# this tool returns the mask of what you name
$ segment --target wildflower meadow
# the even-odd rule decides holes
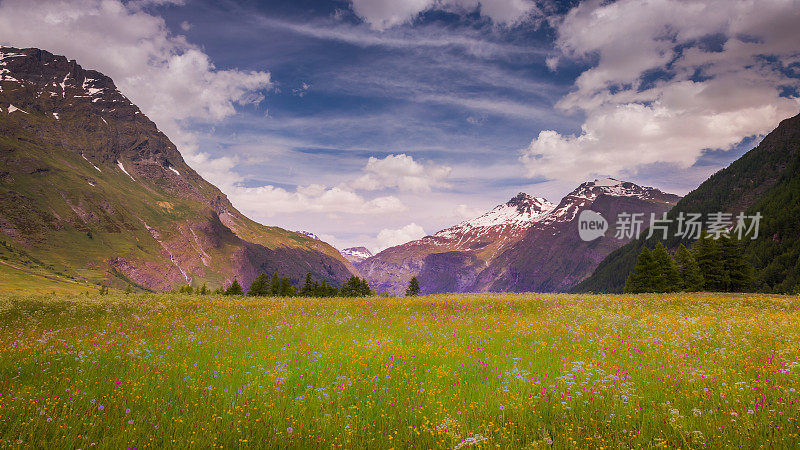
[[[800,298],[788,296],[713,294],[674,294],[622,296],[511,294],[444,295],[414,298],[290,299],[179,295],[78,295],[0,298],[0,446],[14,448],[278,448],[428,448],[637,447],[660,448],[750,447],[789,448],[800,446]]]

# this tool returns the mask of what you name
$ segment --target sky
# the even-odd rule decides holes
[[[365,246],[375,251],[432,233],[485,212],[521,191],[557,202],[583,181],[610,176],[684,195],[758,143],[763,136],[800,109],[800,0],[619,0],[615,1],[493,0],[296,0],[270,1],[195,0],[0,0],[0,45],[37,47],[75,59],[85,68],[102,71],[168,135],[194,169],[225,192],[238,209],[263,224],[312,232],[339,248]]]

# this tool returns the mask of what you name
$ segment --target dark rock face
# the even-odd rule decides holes
[[[418,277],[423,294],[429,294],[447,292],[470,292],[474,287],[479,270],[480,262],[475,255],[465,252],[445,252],[430,254],[424,258],[422,268]]]
[[[122,286],[131,282],[153,290],[165,290],[187,282],[225,285],[235,278],[246,288],[258,273],[277,271],[299,283],[309,271],[317,278],[337,285],[357,271],[330,245],[300,234],[255,223],[237,211],[224,194],[189,167],[174,144],[146,116],[119,91],[109,77],[42,50],[0,47],[0,232],[8,241],[49,265],[76,278]]]

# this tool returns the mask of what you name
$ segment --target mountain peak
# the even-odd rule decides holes
[[[362,261],[373,256],[372,252],[370,252],[366,247],[361,246],[357,247],[352,247],[341,250],[340,253],[348,260],[353,263],[361,262]]]
[[[525,193],[521,192],[505,203],[497,206],[490,211],[480,216],[439,232],[434,236],[449,237],[458,235],[472,229],[499,227],[527,227],[546,215],[555,205],[543,198],[531,196]]]
[[[541,222],[548,224],[555,222],[570,222],[584,209],[588,208],[600,197],[632,198],[652,202],[670,204],[677,202],[681,197],[671,194],[665,193],[653,187],[641,186],[631,182],[619,180],[612,178],[605,178],[585,182],[580,185],[568,195],[564,197],[557,207],[552,210]]]
[[[530,216],[552,208],[552,204],[544,198],[536,197],[531,196],[523,192],[520,192],[506,203],[506,206],[513,207],[521,214]]]

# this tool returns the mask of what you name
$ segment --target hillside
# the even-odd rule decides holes
[[[223,285],[236,278],[246,287],[258,273],[278,271],[299,283],[307,272],[338,285],[356,271],[332,246],[302,234],[260,225],[241,214],[216,187],[210,184],[187,165],[173,143],[101,73],[81,68],[77,63],[41,50],[1,47],[0,52],[0,240],[5,241],[8,255],[25,253],[36,266],[72,280],[123,287],[129,284],[148,290],[166,290],[185,283]]]
[[[709,213],[722,212],[737,214],[744,211],[748,216],[759,212],[763,215],[758,240],[744,240],[746,256],[756,269],[756,290],[781,293],[796,292],[800,283],[800,115],[782,121],[759,145],[725,168],[712,176],[678,203],[668,214],[673,220],[681,213],[701,213],[705,218]],[[575,288],[575,292],[622,292],[625,280],[632,269],[643,246],[655,247],[656,239],[646,240],[642,236],[611,254],[600,264],[592,275]],[[675,224],[669,234],[670,238],[666,243],[667,248],[674,249],[681,243],[688,244],[692,242],[675,237]]]
[[[376,289],[397,293],[404,290],[411,276],[417,275],[423,293],[464,292],[503,292],[538,291],[553,292],[566,290],[588,275],[606,255],[628,241],[615,239],[611,228],[603,238],[583,243],[578,234],[577,219],[582,210],[591,209],[613,219],[620,212],[660,213],[672,207],[679,197],[651,188],[641,187],[631,183],[608,179],[584,183],[555,205],[546,200],[522,193],[481,216],[419,240],[387,249],[357,265],[360,271]]]

